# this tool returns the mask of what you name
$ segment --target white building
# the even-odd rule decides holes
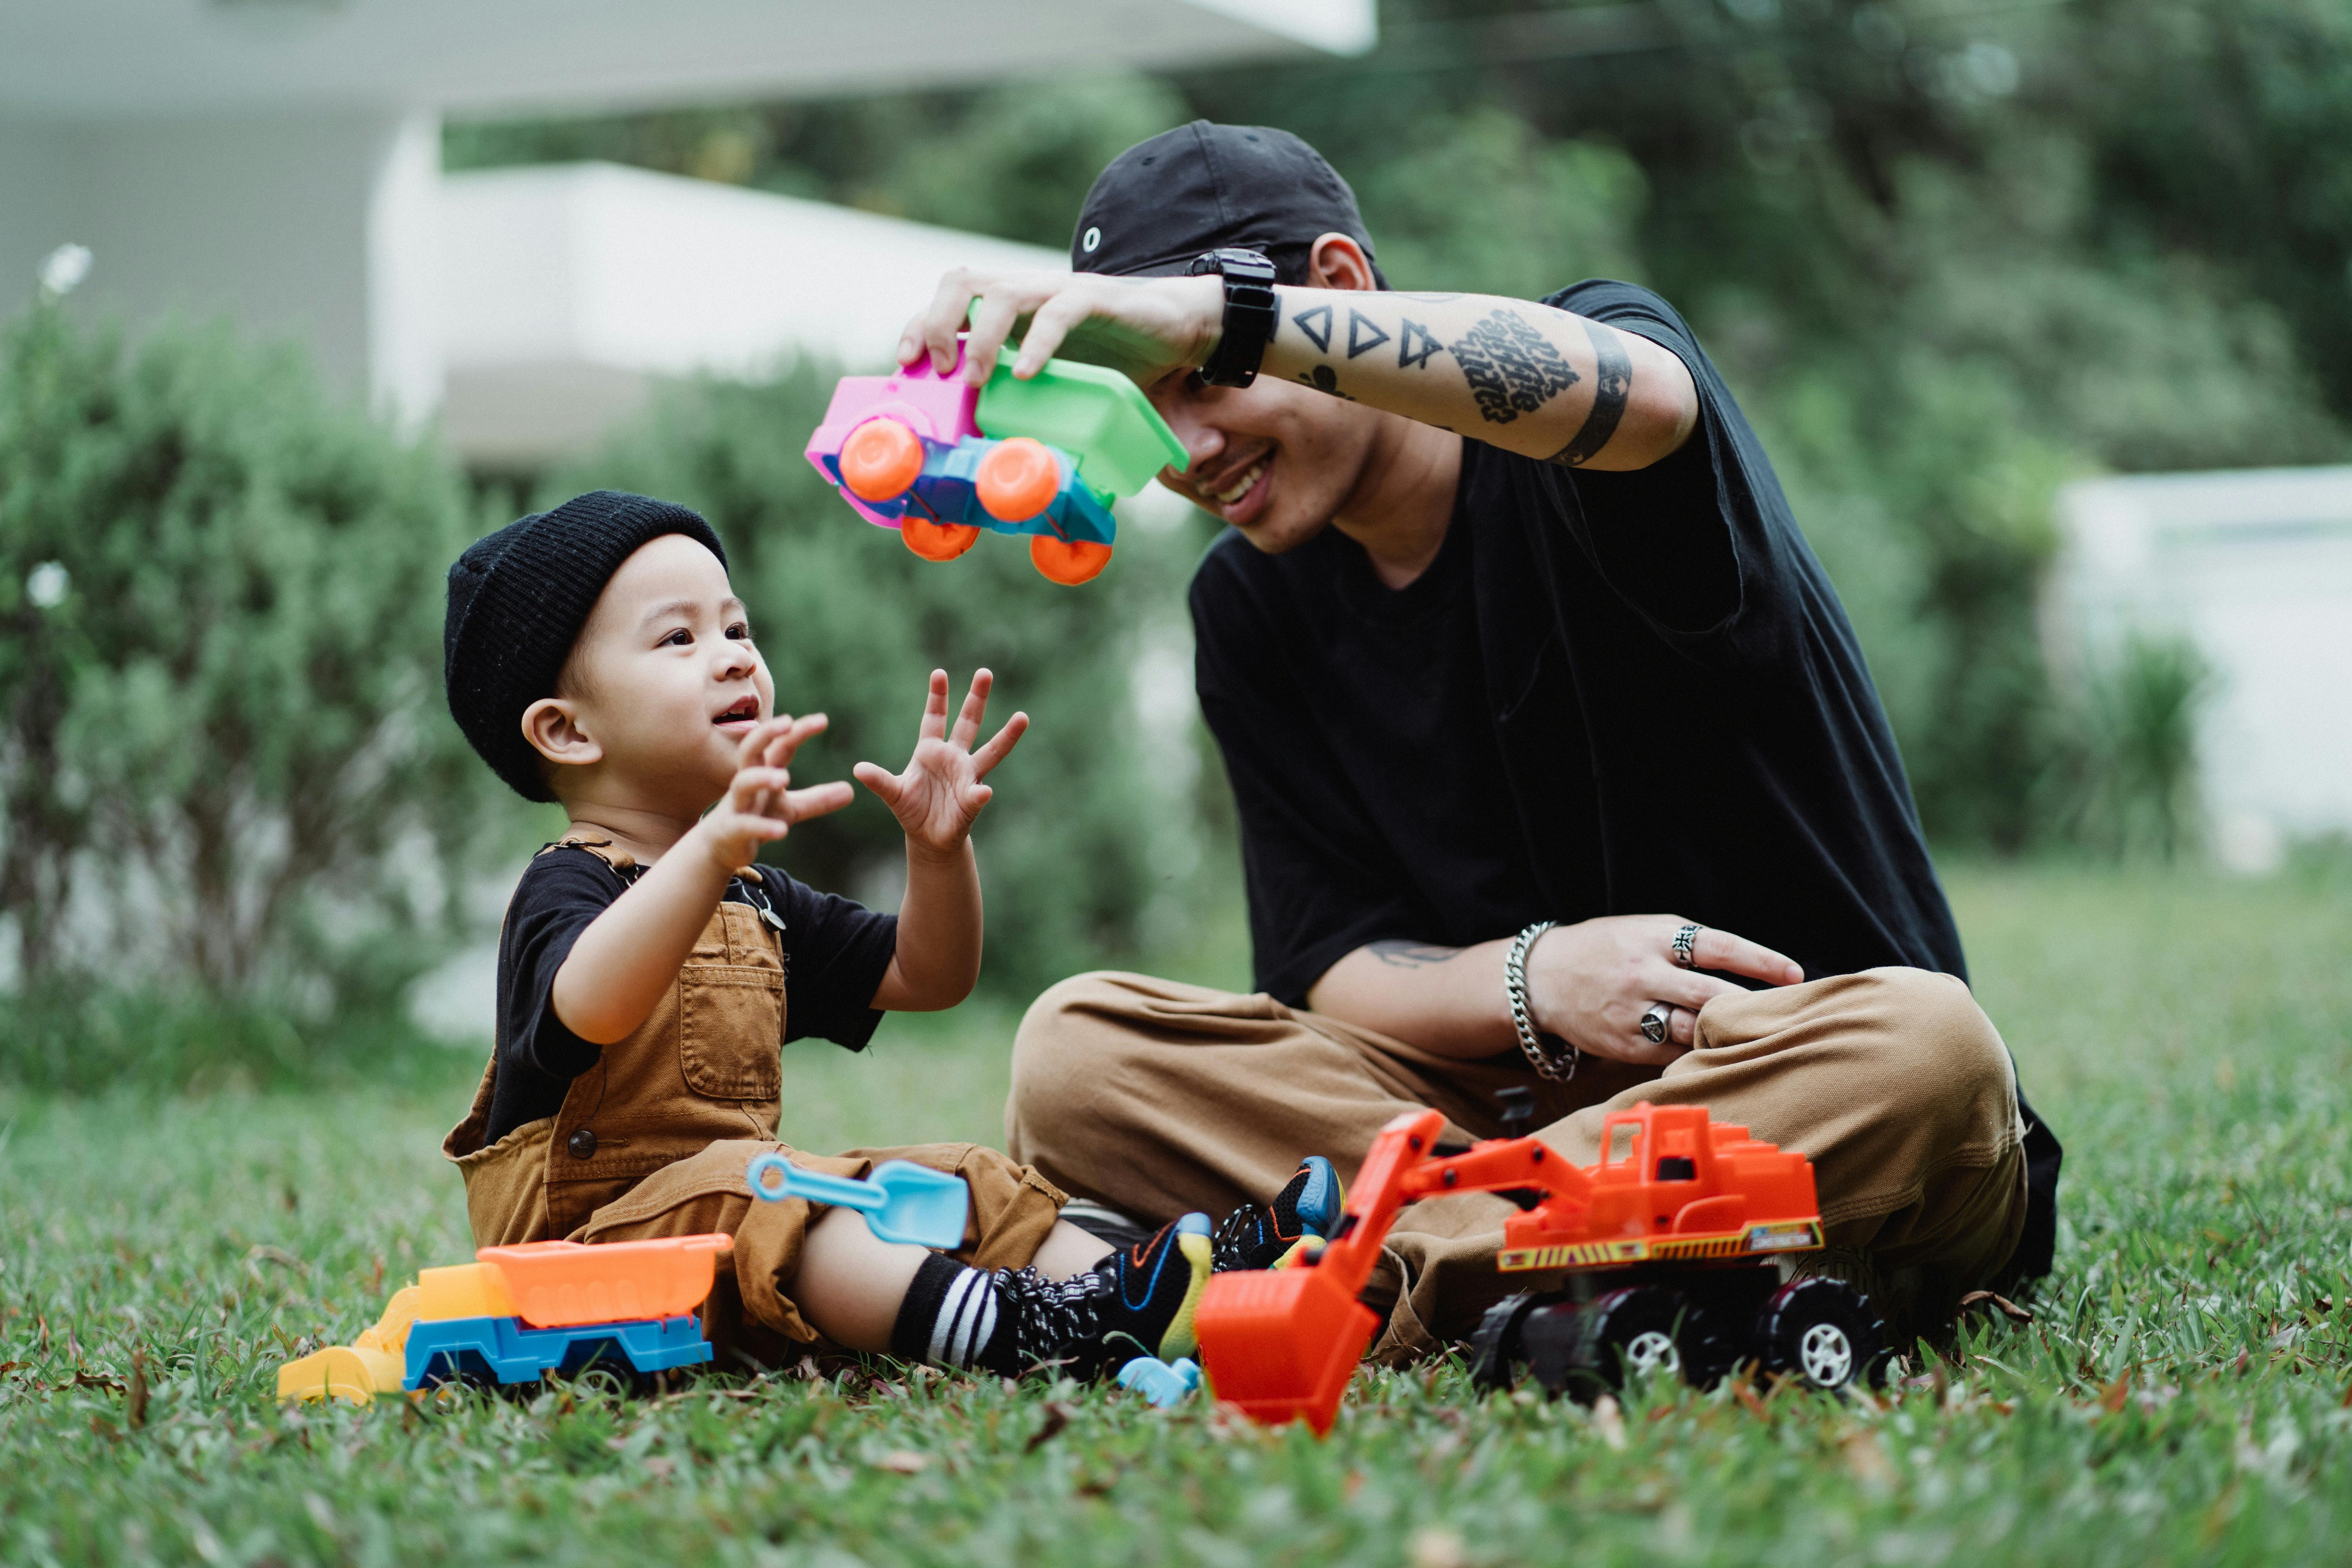
[[[2352,467],[2127,477],[2076,483],[2061,497],[2067,544],[2058,584],[2063,619],[2076,645],[2061,650],[2095,659],[2108,656],[2133,629],[2190,637],[2220,677],[2200,735],[2200,756],[2217,848],[2225,864],[2258,871],[2276,863],[2286,837],[2352,832]]]
[[[1370,47],[1374,0],[895,0],[859,7],[820,0],[7,0],[0,5],[0,312],[29,294],[39,258],[68,241],[91,247],[98,265],[74,308],[138,321],[171,310],[228,312],[258,331],[305,336],[329,378],[415,420],[498,367],[469,335],[486,323],[467,278],[444,278],[439,127],[444,113],[569,112],[953,83],[1114,67],[1157,67]],[[487,212],[500,190],[543,212],[559,207],[594,226],[612,212],[618,176],[584,175],[549,188],[473,184],[457,198],[471,226],[453,237],[461,256],[492,253],[520,220]],[[691,305],[641,296],[642,321],[620,328],[610,300],[574,294],[573,347],[615,333],[638,342],[692,316]],[[566,330],[540,310],[527,322],[491,321],[518,350],[537,353]],[[646,257],[614,259],[574,247],[566,255],[609,287]],[[743,221],[772,250],[782,211],[814,220],[803,203]],[[669,200],[683,223],[711,224],[719,206]],[[843,257],[844,280],[874,271],[874,256]],[[459,294],[455,321],[442,320],[451,287]]]

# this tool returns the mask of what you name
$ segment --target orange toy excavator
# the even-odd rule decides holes
[[[1534,1136],[1441,1147],[1444,1119],[1435,1110],[1401,1114],[1383,1129],[1363,1163],[1335,1232],[1318,1258],[1284,1269],[1222,1274],[1211,1279],[1195,1316],[1208,1378],[1218,1400],[1270,1425],[1300,1418],[1323,1434],[1381,1319],[1359,1300],[1398,1210],[1409,1202],[1461,1192],[1496,1191],[1524,1210],[1507,1220],[1496,1266],[1503,1272],[1566,1271],[1568,1291],[1513,1295],[1488,1312],[1474,1342],[1473,1376],[1481,1387],[1507,1386],[1523,1360],[1549,1389],[1613,1387],[1628,1371],[1677,1372],[1710,1383],[1747,1358],[1823,1389],[1876,1375],[1884,1356],[1879,1322],[1860,1293],[1840,1281],[1816,1278],[1783,1284],[1776,1258],[1822,1246],[1811,1166],[1804,1156],[1748,1137],[1746,1128],[1713,1122],[1704,1108],[1644,1103],[1605,1119],[1601,1163],[1580,1169]]]

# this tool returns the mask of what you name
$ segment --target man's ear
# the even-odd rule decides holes
[[[559,765],[587,766],[602,760],[604,748],[581,725],[576,702],[570,699],[544,698],[530,705],[520,721],[525,739],[544,759]]]
[[[1370,291],[1378,287],[1370,259],[1357,241],[1347,235],[1332,232],[1320,236],[1310,251],[1307,284],[1313,288]]]

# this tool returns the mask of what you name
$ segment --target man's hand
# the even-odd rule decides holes
[[[916,748],[905,772],[895,776],[877,764],[861,761],[853,771],[856,779],[890,806],[907,834],[910,851],[941,858],[961,851],[975,819],[993,794],[982,781],[1011,750],[1029,725],[1025,713],[1016,712],[987,744],[972,751],[984,714],[993,675],[985,668],[977,671],[951,732],[947,726],[948,676],[944,670],[933,670]]]
[[[1741,988],[1698,970],[1740,974],[1776,986],[1802,981],[1802,970],[1783,955],[1725,931],[1702,927],[1692,945],[1696,969],[1685,970],[1673,962],[1673,938],[1686,921],[1671,915],[1603,917],[1556,928],[1537,939],[1527,959],[1528,1000],[1538,1028],[1567,1040],[1586,1053],[1643,1065],[1663,1065],[1683,1055],[1693,1044],[1696,1011],[1712,998]],[[1641,1034],[1641,1015],[1660,1001],[1673,1005],[1668,1039],[1653,1045]]]
[[[758,725],[744,740],[739,752],[738,771],[720,802],[698,822],[694,831],[715,865],[729,875],[755,860],[761,844],[785,837],[793,825],[839,809],[850,803],[854,793],[846,783],[836,782],[800,790],[790,789],[789,763],[801,745],[827,727],[828,718],[822,714],[798,718],[780,714]]]
[[[1589,1054],[1642,1065],[1663,1065],[1684,1054],[1693,1044],[1696,1011],[1710,998],[1738,988],[1725,981],[1676,965],[1672,941],[1685,921],[1671,914],[1600,918],[1551,929],[1534,942],[1526,963],[1529,1005],[1537,1028],[1568,1040]],[[1507,1002],[1504,967],[1512,939],[1503,938],[1459,949],[1410,941],[1380,941],[1340,958],[1308,991],[1311,1009],[1386,1034],[1441,1055],[1467,1059],[1517,1050],[1519,1044]],[[1778,953],[1727,932],[1701,927],[1692,947],[1696,969],[1740,974],[1775,985],[1802,981],[1800,966]],[[1641,1017],[1655,1002],[1671,1005],[1668,1038],[1654,1045],[1641,1034]]]
[[[1055,355],[1118,369],[1146,388],[1171,372],[1203,364],[1222,334],[1224,290],[1218,277],[1115,279],[1094,274],[1042,272],[996,273],[960,268],[945,275],[930,306],[909,321],[898,343],[898,363],[910,363],[928,349],[936,373],[945,374],[954,362],[959,333],[965,333],[965,375],[976,386],[990,378],[1007,339],[1018,331],[1023,339],[1013,374],[1025,380]]]

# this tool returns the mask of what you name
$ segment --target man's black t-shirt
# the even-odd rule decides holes
[[[598,856],[576,847],[561,847],[534,858],[519,882],[502,928],[498,968],[498,1063],[486,1142],[494,1142],[517,1127],[559,1111],[572,1079],[597,1063],[604,1047],[577,1037],[558,1017],[551,1002],[553,979],[582,931],[642,873],[641,866],[617,872]],[[759,867],[755,881],[732,878],[724,899],[754,908],[779,934],[786,992],[784,1043],[808,1037],[824,1037],[856,1051],[866,1046],[884,1014],[868,1006],[895,952],[897,920],[837,896],[816,892],[772,867]]]
[[[1279,556],[1228,533],[1205,556],[1192,586],[1200,701],[1224,757],[1239,811],[1258,986],[1294,1005],[1339,957],[1391,937],[1460,946],[1509,935],[1534,921],[1674,912],[1785,952],[1812,977],[1902,964],[1967,977],[1960,941],[1925,845],[1899,755],[1843,608],[1799,529],[1758,438],[1679,315],[1654,292],[1592,280],[1546,302],[1658,342],[1685,362],[1699,392],[1700,421],[1682,450],[1646,470],[1617,474],[1563,468],[1465,439],[1455,511],[1435,563],[1401,592],[1382,586],[1360,547],[1335,528]],[[2038,1199],[2020,1260],[2045,1268],[2057,1144],[2028,1117]]]

